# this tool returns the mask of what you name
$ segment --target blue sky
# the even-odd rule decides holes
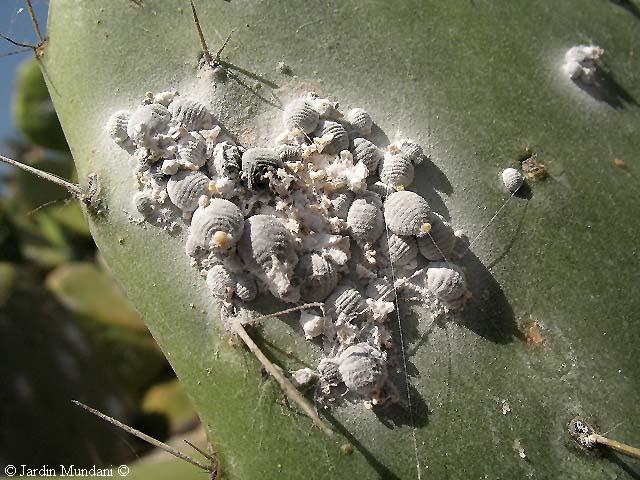
[[[17,51],[16,47],[0,38],[0,143],[8,137],[16,134],[11,115],[11,102],[16,71],[21,62],[29,58],[33,54],[29,52],[10,56],[1,56],[7,53]],[[24,0],[0,0],[0,33],[22,43],[33,44],[37,42],[36,35]],[[48,0],[31,0],[44,35],[46,28],[46,17],[48,6]]]

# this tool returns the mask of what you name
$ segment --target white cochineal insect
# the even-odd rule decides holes
[[[296,252],[291,234],[277,217],[270,215],[259,214],[246,219],[244,231],[239,243],[238,252],[246,267],[263,281],[275,297],[285,301],[294,302],[300,299],[299,287],[293,284],[292,280],[294,269],[298,261],[298,256]]]
[[[236,279],[235,292],[238,297],[242,300],[248,302],[253,300],[256,298],[258,290],[255,280],[248,274],[244,273],[236,274]]]
[[[376,173],[383,158],[383,154],[379,148],[369,140],[362,138],[357,138],[353,140],[353,145],[352,154],[354,163],[361,162],[366,166],[369,173],[369,175]]]
[[[129,121],[131,116],[130,112],[124,110],[120,110],[112,115],[107,123],[106,128],[109,135],[115,143],[122,146],[126,146],[131,140],[127,131]]]
[[[392,193],[396,191],[396,189],[388,185],[387,185],[380,181],[374,181],[376,182],[369,183],[367,187],[368,191],[377,194],[381,199],[385,199]]]
[[[414,235],[419,237],[427,235],[430,228],[431,210],[426,200],[416,193],[409,191],[398,191],[389,195],[384,204],[384,217],[388,228],[392,232],[398,235]]]
[[[159,136],[168,132],[171,119],[171,112],[161,104],[153,103],[139,106],[131,116],[127,125],[127,134],[138,146],[150,149],[158,149]]]
[[[446,262],[435,262],[428,265],[426,276],[426,286],[437,298],[445,303],[450,303],[459,300],[467,294],[466,280],[464,274],[460,268],[453,264]]]
[[[149,192],[137,192],[133,197],[135,207],[138,212],[145,217],[148,217],[152,215],[156,209],[157,205],[156,201],[152,197]]]
[[[250,190],[254,190],[266,185],[268,181],[265,177],[267,172],[276,170],[284,167],[284,163],[278,154],[275,149],[265,148],[252,148],[245,151],[242,155],[242,176]]]
[[[604,54],[604,50],[598,46],[592,45],[579,45],[571,48],[565,53],[565,61],[563,69],[570,79],[576,81],[581,81],[587,84],[594,83],[598,67],[598,62]]]
[[[346,221],[349,210],[355,198],[355,193],[349,191],[344,192],[334,193],[329,196],[331,206],[331,210],[334,215],[339,218]]]
[[[228,142],[221,142],[216,145],[212,154],[212,158],[207,161],[207,170],[212,177],[225,177],[234,180],[238,180],[242,166],[242,155],[244,150],[239,147]]]
[[[366,290],[366,295],[367,297],[377,301],[384,301],[388,302],[393,300],[395,296],[395,292],[394,287],[390,280],[385,277],[378,277],[369,281]]]
[[[207,108],[201,103],[197,101],[183,97],[178,97],[171,102],[168,107],[172,117],[172,123],[177,126],[182,127],[189,131],[200,130],[211,127],[213,119]]]
[[[382,203],[377,195],[370,194],[355,199],[349,209],[347,217],[347,223],[351,237],[358,243],[363,244],[370,244],[376,241],[380,236],[384,230],[384,217],[381,209]]]
[[[206,282],[213,296],[218,299],[225,301],[229,299],[236,288],[236,280],[235,275],[231,272],[222,264],[218,264],[213,266],[207,271]]]
[[[384,154],[379,166],[379,172],[380,180],[385,184],[394,187],[405,187],[411,184],[414,178],[415,170],[412,160],[401,154],[392,154],[388,152]]]
[[[392,234],[381,236],[375,248],[379,265],[384,268],[392,265],[395,267],[404,267],[414,262],[418,254],[418,248],[416,240],[413,236],[402,236],[391,233]]]
[[[501,177],[502,181],[505,187],[510,193],[514,193],[519,190],[522,186],[524,182],[524,178],[520,171],[519,171],[514,168],[507,168],[502,172]]]
[[[207,250],[225,250],[230,248],[238,242],[244,230],[244,218],[239,208],[233,203],[225,199],[213,198],[206,207],[200,207],[196,209],[192,217],[189,229],[189,235],[186,244],[187,255],[194,256],[198,249]]]
[[[283,122],[286,129],[290,131],[298,129],[307,134],[312,133],[318,125],[319,119],[319,113],[313,107],[310,102],[304,99],[296,99],[288,104],[285,108],[283,114]]]
[[[324,147],[323,153],[332,154],[337,154],[344,150],[348,150],[349,146],[349,137],[347,132],[341,124],[330,120],[321,120],[315,132],[317,136],[322,137],[330,135],[332,136],[330,143]]]
[[[198,171],[183,170],[170,177],[167,183],[167,193],[172,203],[184,212],[191,212],[197,209],[199,197],[208,193],[208,186],[210,179],[205,175]]]
[[[179,161],[188,168],[195,170],[205,165],[206,161],[206,140],[199,132],[188,132],[177,141],[177,150],[176,155]]]
[[[417,244],[421,255],[426,259],[432,261],[443,260],[447,260],[454,248],[457,238],[451,225],[447,222],[439,215],[432,212],[431,217],[431,228],[427,234],[417,239]]]
[[[284,144],[276,146],[276,152],[280,158],[284,162],[294,162],[302,160],[302,147],[298,145]]]
[[[352,286],[347,284],[337,285],[337,287],[325,302],[325,312],[335,320],[342,320],[347,322],[356,321],[362,318],[368,310],[365,300],[359,291]]]
[[[422,147],[414,141],[409,139],[404,138],[397,142],[397,146],[400,151],[400,154],[415,164],[419,164],[422,161],[424,154]]]
[[[383,386],[388,377],[387,368],[387,358],[386,353],[367,343],[358,343],[347,348],[339,355],[339,370],[341,378],[349,390],[368,397],[377,397],[380,390]]]
[[[316,302],[325,300],[330,293],[334,290],[338,282],[339,278],[338,272],[331,262],[318,253],[312,253],[301,256],[295,270],[296,279],[300,286],[300,290],[301,300],[308,302]]]
[[[339,103],[328,99],[319,97],[315,92],[310,92],[307,96],[307,100],[314,109],[318,112],[320,119],[338,120],[343,116],[339,109]]]
[[[366,136],[371,134],[372,127],[373,121],[371,117],[368,112],[361,108],[356,108],[349,110],[345,116],[345,119],[349,124],[353,131],[357,134]]]

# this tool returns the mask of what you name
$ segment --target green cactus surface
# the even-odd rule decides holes
[[[634,51],[640,43],[640,21],[630,1],[582,0],[444,1],[427,0],[314,2],[261,0],[197,1],[200,23],[212,53],[234,31],[222,57],[231,76],[217,83],[197,69],[202,49],[187,0],[50,0],[47,42],[40,63],[84,188],[91,173],[97,174],[99,208],[86,209],[90,230],[102,254],[148,326],[190,396],[216,452],[224,479],[591,478],[635,478],[640,463],[612,455],[593,455],[580,450],[567,435],[566,422],[575,415],[584,415],[606,430],[622,422],[612,435],[631,444],[640,444],[639,393],[640,298],[638,266],[640,113],[640,66]],[[103,127],[113,111],[134,108],[146,93],[173,89],[205,100],[221,124],[245,145],[261,145],[281,120],[277,105],[311,89],[347,105],[365,107],[390,139],[398,130],[422,143],[431,159],[416,168],[415,190],[473,239],[508,198],[498,174],[529,154],[546,167],[547,179],[530,183],[530,198],[513,197],[473,246],[463,263],[474,296],[462,314],[435,324],[425,309],[401,307],[412,410],[408,405],[406,384],[399,382],[400,403],[370,411],[359,404],[323,409],[319,412],[336,433],[329,438],[286,398],[274,380],[260,376],[260,363],[221,326],[218,307],[184,253],[185,231],[173,236],[157,228],[145,228],[131,221],[135,161],[110,141]],[[317,364],[322,349],[302,338],[295,315],[267,322],[250,332],[271,360],[287,371]],[[605,49],[602,84],[597,90],[581,88],[565,76],[561,68],[567,48],[592,42]],[[290,76],[276,71],[281,60],[291,68]],[[276,311],[283,305],[261,303],[261,311]]]

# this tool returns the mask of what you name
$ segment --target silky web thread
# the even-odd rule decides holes
[[[416,434],[416,429],[412,404],[410,388],[410,383],[408,373],[406,355],[400,315],[398,291],[397,290],[394,266],[389,253],[389,261],[391,269],[392,284],[394,292],[398,327],[399,331],[400,346],[402,354],[403,367],[407,392],[407,398],[411,424],[413,445],[415,454],[417,474],[417,479],[422,480],[421,468],[418,450]],[[390,237],[389,230],[386,220],[385,223],[385,229],[387,241],[388,246]],[[387,198],[391,191],[391,187],[387,185]]]

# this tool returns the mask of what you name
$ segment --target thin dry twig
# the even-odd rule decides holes
[[[186,454],[135,429],[115,419],[76,400],[72,400],[72,402],[89,412],[106,421],[131,434],[152,445],[165,451],[170,454],[206,471],[210,472],[212,471],[212,467],[199,462]]]
[[[306,399],[283,373],[281,369],[270,361],[264,354],[246,331],[240,319],[236,318],[234,321],[234,330],[264,367],[273,377],[278,383],[285,394],[304,411],[304,412],[323,432],[329,436],[333,435],[332,429],[320,418],[312,404]]]

